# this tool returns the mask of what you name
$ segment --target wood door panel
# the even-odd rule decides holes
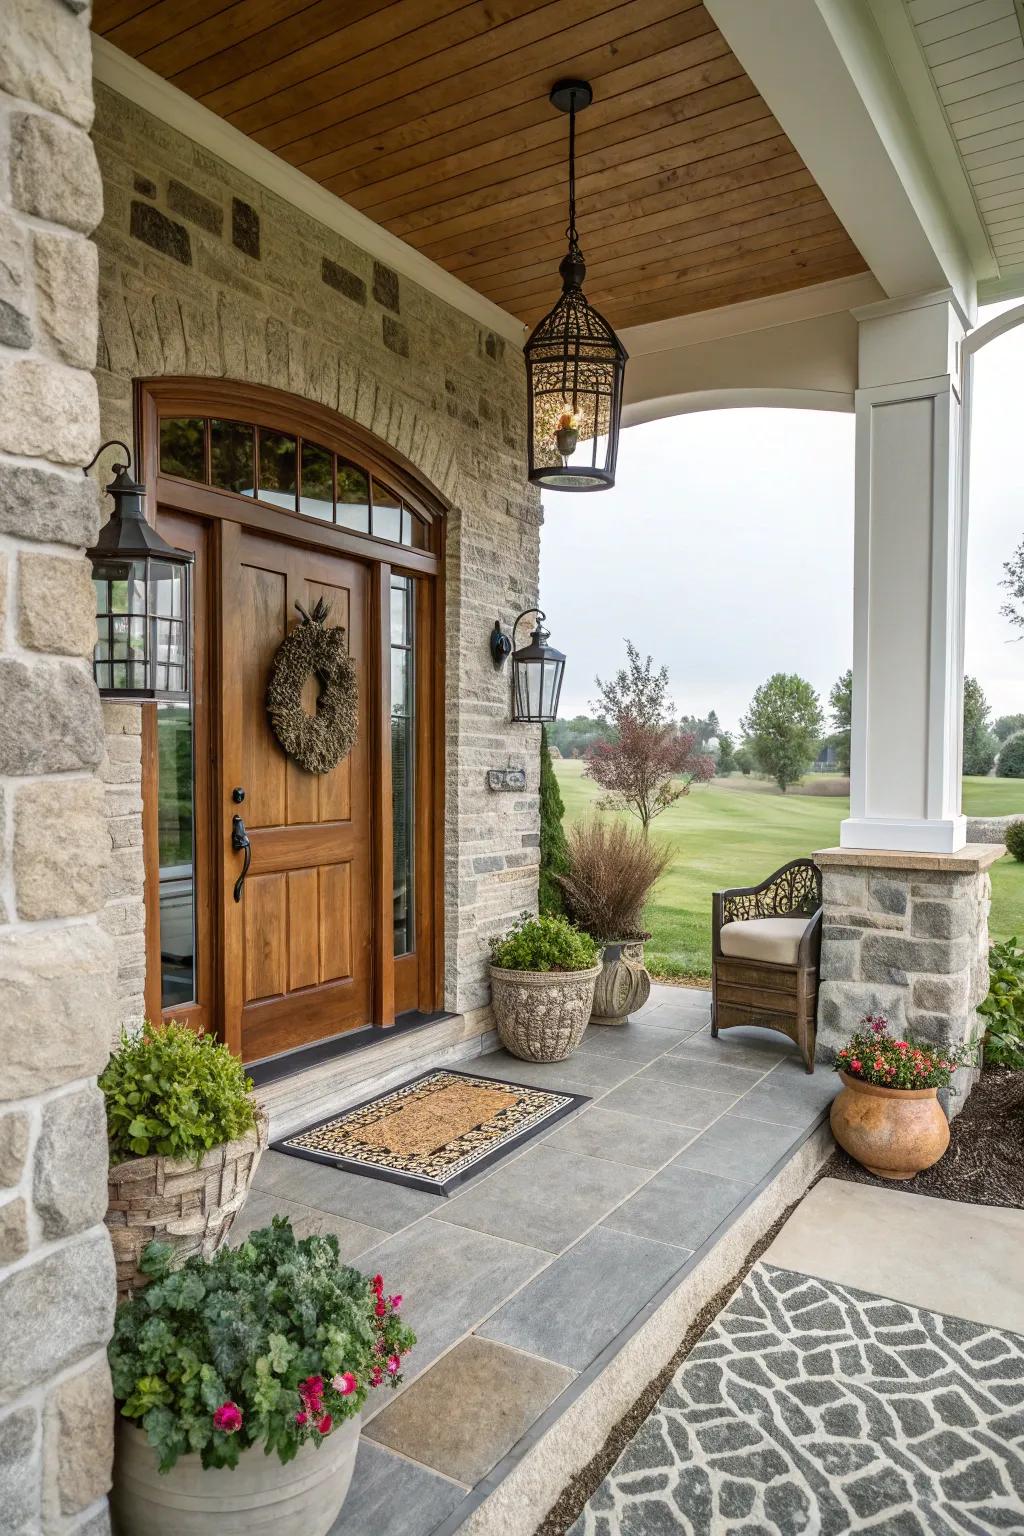
[[[248,878],[244,902],[244,938],[245,974],[244,997],[246,1002],[281,994],[287,989],[286,941],[288,929],[287,876],[280,874],[266,874]]]
[[[287,583],[284,573],[242,565],[240,594],[245,624],[241,686],[243,757],[240,783],[246,788],[249,806],[247,825],[279,825],[285,818],[287,803],[286,761],[269,730],[264,728],[266,681],[274,654],[286,630]]]
[[[350,863],[341,863],[329,866],[322,866],[319,871],[320,983],[347,978],[353,974],[353,955],[352,867]]]
[[[290,870],[287,875],[288,933],[288,990],[293,992],[320,982],[319,909],[318,871],[314,868]]]

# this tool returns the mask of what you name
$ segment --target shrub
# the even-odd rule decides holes
[[[244,1135],[256,1123],[251,1083],[237,1058],[210,1035],[199,1035],[174,1021],[165,1025],[147,1025],[136,1035],[125,1033],[98,1082],[105,1096],[111,1163],[155,1153],[177,1158],[200,1158],[209,1149]]]
[[[511,970],[541,972],[569,972],[589,969],[597,964],[600,951],[592,937],[580,931],[562,917],[546,915],[535,917],[525,913],[505,937],[491,939],[491,961],[497,967]]]
[[[670,862],[670,849],[656,846],[643,832],[619,821],[596,818],[572,826],[568,841],[568,873],[561,879],[571,920],[600,943],[650,937],[642,931],[643,911],[654,886]]]
[[[991,946],[989,954],[989,992],[978,1010],[985,1024],[984,1057],[986,1064],[1024,1069],[1024,951],[1015,937]]]
[[[178,1270],[170,1271],[170,1246],[150,1242],[143,1257],[143,1270],[154,1278],[142,1295],[119,1306],[109,1353],[114,1392],[124,1416],[139,1421],[165,1472],[186,1452],[199,1452],[204,1467],[235,1467],[242,1451],[259,1443],[286,1463],[308,1439],[319,1445],[335,1425],[360,1412],[372,1388],[400,1384],[400,1361],[416,1338],[397,1316],[402,1297],[385,1297],[381,1276],[371,1279],[340,1263],[337,1237],[316,1235],[297,1241],[288,1220],[275,1217],[272,1226],[253,1233],[238,1249],[222,1248],[210,1261],[194,1255]]]
[[[552,764],[546,727],[542,727],[540,757],[540,839],[539,908],[542,914],[557,915],[564,911],[562,891],[558,877],[567,871],[566,837],[563,827],[564,804]]]
[[[1024,820],[1017,820],[1012,822],[1007,826],[1005,836],[1005,844],[1008,852],[1018,861],[1024,862]]]
[[[749,776],[756,764],[751,749],[745,745],[741,745],[734,753],[734,764],[744,776]]]
[[[1007,740],[1000,750],[996,765],[996,773],[998,777],[1024,778],[1024,732],[1018,732]]]
[[[862,1026],[838,1053],[834,1068],[859,1080],[880,1086],[906,1090],[947,1086],[956,1068],[973,1064],[976,1055],[975,1046],[968,1044],[950,1048],[917,1041],[908,1036],[896,1040],[888,1034],[888,1020],[883,1015],[868,1015],[861,1022]]]

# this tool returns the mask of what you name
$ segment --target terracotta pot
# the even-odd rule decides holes
[[[492,988],[492,1004],[498,1036],[506,1050],[521,1059],[539,1062],[556,1062],[567,1058],[579,1045],[591,1014],[595,985],[601,966],[574,972],[531,972],[510,970],[492,965],[490,969]]]
[[[612,1026],[624,1024],[630,1014],[637,1012],[648,1000],[652,984],[644,966],[644,940],[610,942],[604,945],[602,953],[602,968],[597,980],[591,1019],[592,1023]]]
[[[867,1083],[840,1072],[843,1088],[833,1101],[830,1116],[832,1133],[841,1147],[871,1172],[885,1179],[907,1180],[939,1160],[947,1149],[950,1138],[949,1125],[937,1098],[937,1088],[909,1090],[894,1089]]]
[[[269,1123],[263,1108],[256,1104],[256,1125],[240,1139],[212,1149],[197,1164],[194,1159],[172,1159],[158,1154],[129,1159],[108,1169],[108,1209],[105,1220],[110,1233],[116,1261],[118,1298],[122,1299],[150,1283],[138,1267],[145,1246],[154,1238],[175,1248],[175,1263],[197,1254],[209,1259],[224,1242],[245,1199],[268,1139]]]
[[[259,1444],[242,1452],[237,1468],[203,1469],[198,1453],[183,1455],[166,1475],[159,1472],[157,1458],[144,1433],[122,1417],[118,1420],[111,1504],[117,1536],[207,1536],[215,1531],[223,1536],[302,1532],[304,1536],[327,1536],[348,1493],[358,1446],[360,1420],[357,1415],[334,1430],[319,1448],[309,1441],[290,1462],[282,1464],[275,1452],[268,1456]]]

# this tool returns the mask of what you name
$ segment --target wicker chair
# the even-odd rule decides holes
[[[814,1071],[814,1062],[822,913],[820,871],[810,859],[798,859],[788,863],[757,886],[720,891],[713,894],[712,1036],[737,1025],[752,1025],[782,1032],[798,1046],[809,1074]]]

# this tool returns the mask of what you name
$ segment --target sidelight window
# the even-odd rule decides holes
[[[191,1003],[196,1000],[193,755],[193,722],[191,700],[158,703],[157,708],[159,890],[161,969],[161,1007],[167,1009]]]
[[[414,917],[415,793],[415,719],[414,584],[410,578],[391,577],[391,752],[394,894],[394,953],[396,957],[412,952],[415,946]]]

